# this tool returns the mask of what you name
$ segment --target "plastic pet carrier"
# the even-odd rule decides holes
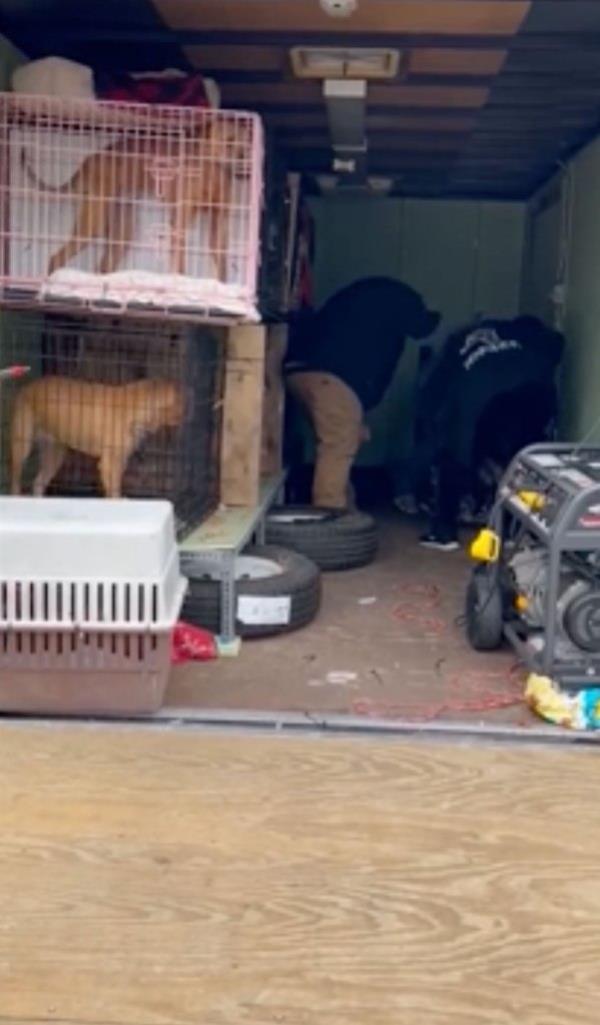
[[[171,504],[165,502],[83,499],[0,498],[0,711],[22,713],[124,715],[155,712],[162,704],[170,669],[171,636],[185,595],[186,583],[180,572]]]

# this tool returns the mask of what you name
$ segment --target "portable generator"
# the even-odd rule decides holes
[[[576,690],[600,685],[600,449],[566,444],[537,444],[521,451],[513,460],[500,483],[488,523],[471,544],[471,555],[476,563],[469,582],[466,599],[466,628],[469,642],[478,651],[491,651],[507,639],[530,671],[552,679],[565,688]]]

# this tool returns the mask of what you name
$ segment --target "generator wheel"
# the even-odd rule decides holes
[[[477,566],[473,572],[467,589],[465,614],[467,638],[472,647],[478,651],[489,651],[498,649],[502,645],[503,635],[503,599],[502,590],[498,578],[493,576],[487,566]]]

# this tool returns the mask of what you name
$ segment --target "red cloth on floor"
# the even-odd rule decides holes
[[[207,631],[185,623],[178,623],[173,630],[172,639],[171,662],[174,665],[184,664],[190,661],[209,661],[217,658],[218,653],[214,637]]]

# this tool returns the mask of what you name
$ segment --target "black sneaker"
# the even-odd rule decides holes
[[[431,530],[420,537],[419,542],[421,546],[428,548],[446,552],[457,551],[460,547],[457,537],[448,532]]]

